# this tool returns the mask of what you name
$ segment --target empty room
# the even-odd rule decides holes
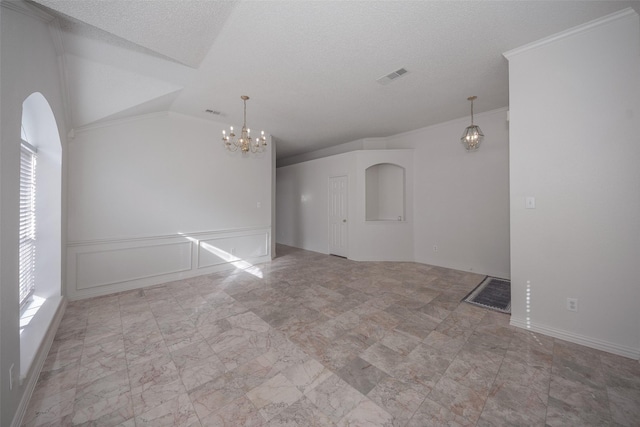
[[[639,426],[640,417],[640,1],[173,0],[0,0],[0,426],[290,426]]]

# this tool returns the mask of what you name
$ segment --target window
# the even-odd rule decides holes
[[[22,140],[20,180],[14,184],[20,187],[19,221],[16,225],[20,234],[16,249],[19,253],[19,278],[14,285],[20,301],[20,359],[19,368],[21,378],[27,378],[41,349],[45,349],[45,338],[63,301],[61,290],[62,265],[61,261],[62,237],[61,179],[62,149],[59,132],[53,112],[46,98],[40,92],[34,92],[22,102]]]
[[[21,146],[20,175],[20,212],[19,235],[19,298],[20,306],[23,307],[28,301],[35,289],[35,268],[36,246],[36,213],[35,209],[36,193],[36,154],[37,150],[23,139]]]

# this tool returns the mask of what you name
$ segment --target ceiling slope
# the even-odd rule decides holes
[[[479,96],[474,105],[476,113],[508,106],[508,66],[501,53],[631,6],[638,8],[639,1],[328,1],[227,1],[117,0],[103,1],[35,0],[61,19],[68,78],[76,126],[164,109],[209,120],[220,120],[237,126],[242,123],[242,94],[252,97],[247,104],[247,123],[253,128],[268,131],[277,143],[278,159],[363,138],[383,137],[467,116],[469,112],[468,96]],[[376,80],[402,67],[409,72],[383,86]],[[221,111],[214,119],[205,110]]]
[[[176,1],[86,0],[34,0],[38,3],[73,18],[156,52],[196,69],[209,50],[210,45],[222,28],[234,5],[234,1],[214,1],[200,0]]]
[[[81,108],[72,108],[74,128],[81,127],[128,109],[147,103],[152,100],[164,95],[175,92],[182,88],[170,83],[126,70],[71,55],[66,56],[67,75],[68,81],[73,83],[69,88],[70,101],[73,106],[81,106]]]

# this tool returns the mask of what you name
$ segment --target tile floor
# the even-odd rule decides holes
[[[303,426],[569,426],[640,425],[640,366],[638,362],[511,327],[508,316],[458,302],[483,278],[479,275],[413,263],[363,263],[280,246],[277,260],[251,270],[222,273],[179,281],[135,291],[69,303],[24,419],[25,426]]]

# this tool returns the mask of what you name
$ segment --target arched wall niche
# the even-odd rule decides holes
[[[52,110],[48,101],[40,92],[34,92],[23,101],[22,108],[22,134],[26,141],[37,149],[36,186],[36,246],[35,295],[44,299],[61,295],[61,232],[62,222],[61,195],[62,191],[61,174],[62,148],[57,124]]]
[[[391,163],[378,163],[365,169],[366,203],[366,221],[405,221],[405,176],[406,172],[404,167]]]

